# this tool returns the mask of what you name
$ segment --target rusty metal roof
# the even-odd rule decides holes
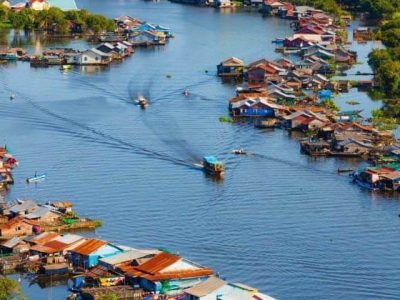
[[[50,247],[49,247],[42,245],[35,245],[30,248],[30,250],[31,250],[47,254],[52,254],[58,252],[62,251],[61,250],[57,250]]]
[[[61,251],[68,247],[69,245],[56,240],[52,240],[44,244],[45,247],[49,247],[54,249],[58,251]]]
[[[16,217],[10,220],[6,223],[0,225],[0,229],[9,229],[14,228],[12,227],[19,225],[17,224],[25,223],[30,224],[23,219],[19,217]]]
[[[150,274],[155,274],[159,272],[167,267],[180,260],[181,258],[180,256],[164,252],[158,254],[148,261],[137,267],[136,268],[138,271]]]
[[[72,248],[72,252],[75,252],[82,255],[88,255],[93,252],[95,251],[107,243],[107,242],[100,240],[92,238],[90,239],[88,239],[77,247],[73,249]]]
[[[37,236],[30,240],[30,242],[37,244],[42,244],[42,245],[46,243],[59,237],[60,236],[58,233],[54,232],[43,232],[43,233]]]
[[[157,281],[162,280],[182,278],[195,278],[202,277],[211,276],[213,273],[212,269],[199,266],[195,269],[180,270],[165,272],[161,271],[165,269],[181,259],[181,257],[179,256],[163,252],[151,258],[142,264],[138,266],[133,266],[130,262],[118,265],[118,269],[127,275],[134,277],[138,277],[145,278],[149,280]]]

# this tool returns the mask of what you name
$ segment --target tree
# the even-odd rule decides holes
[[[21,297],[19,298],[14,298],[17,299],[23,299],[24,297],[21,293],[21,289],[19,284],[16,280],[3,276],[1,277],[0,278],[0,300],[7,300],[11,298],[17,297]]]
[[[8,21],[9,9],[5,6],[0,4],[0,22],[4,22]]]

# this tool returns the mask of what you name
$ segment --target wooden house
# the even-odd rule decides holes
[[[267,99],[263,98],[252,98],[237,102],[231,105],[231,113],[233,116],[244,117],[275,117],[275,110],[283,109],[285,108],[272,102],[267,101]]]
[[[122,251],[121,249],[105,241],[100,240],[93,238],[91,238],[74,248],[70,250],[71,256],[71,260],[74,266],[80,266],[85,268],[89,268],[98,265],[99,258],[110,257],[117,254],[121,253]]]
[[[28,220],[34,220],[38,222],[40,224],[53,224],[58,222],[61,218],[61,214],[57,212],[52,210],[50,207],[44,206],[38,206],[37,208],[32,211],[28,214],[24,215],[24,218]]]
[[[274,68],[266,64],[261,64],[250,67],[247,71],[246,70],[245,77],[249,83],[265,83],[268,79],[268,78],[278,74],[278,71]]]
[[[160,45],[164,45],[166,42],[166,38],[165,34],[161,33],[158,33],[154,31],[142,31],[134,34],[129,37],[129,42],[133,44],[131,45],[138,46],[143,46]]]
[[[119,265],[117,269],[125,274],[131,284],[138,285],[145,290],[158,293],[163,290],[163,282],[168,281],[170,287],[173,287],[172,290],[179,290],[190,287],[206,279],[214,273],[211,269],[194,263],[177,255],[162,252],[147,260],[146,260],[138,265],[133,264],[129,262],[124,264]]]
[[[33,232],[33,225],[29,221],[24,219],[20,217],[15,217],[11,219],[6,223],[0,225],[0,238],[4,239],[11,238],[17,236],[22,236],[31,235]]]
[[[12,253],[24,253],[28,252],[30,248],[29,244],[24,241],[21,237],[15,236],[8,240],[4,241],[0,244],[1,253],[5,254]]]
[[[112,60],[112,55],[107,53],[102,52],[95,48],[93,48],[83,52],[78,55],[78,64],[81,65],[108,65]]]
[[[243,75],[244,67],[245,65],[243,61],[235,57],[232,57],[220,63],[217,67],[217,72],[218,76],[225,77],[240,77]]]

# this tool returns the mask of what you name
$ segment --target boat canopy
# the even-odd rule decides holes
[[[205,156],[204,159],[207,163],[211,164],[215,164],[219,163],[219,162],[215,156]]]

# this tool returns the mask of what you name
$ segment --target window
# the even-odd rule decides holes
[[[85,55],[84,60],[85,61],[87,61],[87,57]]]
[[[96,55],[95,60],[98,61],[99,59],[98,55],[97,57]]]

